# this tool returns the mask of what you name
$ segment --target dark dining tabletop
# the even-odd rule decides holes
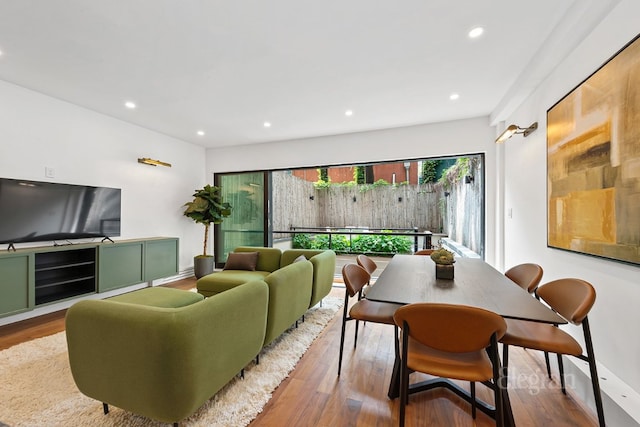
[[[565,325],[566,321],[486,262],[476,258],[456,258],[454,265],[454,280],[435,278],[435,264],[429,256],[403,255],[395,255],[365,295],[368,300],[406,304],[421,302],[431,302],[467,305],[487,309],[507,318]]]
[[[436,279],[434,261],[428,256],[404,255],[395,255],[365,295],[368,300],[405,304],[429,302],[467,305],[487,309],[506,318],[563,325],[568,322],[483,260],[474,258],[457,258],[454,264],[454,279]],[[473,399],[468,392],[447,379],[434,379],[410,386],[417,391],[444,386],[469,402]],[[400,384],[400,356],[396,354],[388,394],[389,398],[394,399],[399,396]],[[500,389],[504,404],[502,414],[505,426],[515,426],[515,422],[506,383]],[[496,408],[476,399],[477,408],[496,419]]]

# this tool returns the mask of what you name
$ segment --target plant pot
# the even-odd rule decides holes
[[[194,257],[194,276],[198,279],[212,273],[214,269],[214,256],[204,256],[200,255]]]
[[[445,279],[450,280],[454,279],[454,266],[453,264],[449,265],[437,264],[435,265],[436,269],[436,279]]]

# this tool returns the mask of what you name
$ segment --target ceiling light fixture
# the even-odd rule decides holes
[[[202,136],[206,135],[205,134],[205,132],[201,130],[199,130],[198,132],[197,130],[197,135]]]
[[[136,104],[134,102],[128,101],[126,102],[125,103],[125,107],[129,108],[130,109],[134,109],[136,108]]]
[[[271,127],[271,123],[269,122],[264,122],[263,125],[266,129],[267,128]]]
[[[477,38],[483,34],[484,30],[482,27],[475,27],[469,31],[468,36],[470,38]]]
[[[523,134],[524,137],[526,137],[538,128],[538,122],[535,122],[526,128],[522,128],[514,124],[512,124],[505,129],[495,141],[497,143],[502,143],[516,134]]]
[[[458,100],[460,96],[459,95],[458,93],[452,93],[449,98],[451,100]]]
[[[156,160],[148,158],[138,158],[138,163],[140,163],[153,166],[161,166],[170,167],[173,166],[169,163],[158,160]]]
[[[351,110],[346,110],[345,113],[346,116],[351,116],[353,115],[353,111]]]

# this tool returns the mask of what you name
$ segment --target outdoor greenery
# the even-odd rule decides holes
[[[469,175],[470,171],[477,161],[477,158],[462,157],[457,159],[454,165],[443,171],[438,183],[445,189],[450,189],[454,184],[463,180],[466,175]]]
[[[385,235],[353,235],[350,240],[349,235],[339,235],[335,234],[331,236],[331,247],[329,247],[329,235],[325,234],[311,235],[302,233],[294,235],[292,241],[293,248],[300,249],[331,249],[339,253],[379,253],[383,254],[410,253],[412,246],[412,239],[407,236]]]
[[[420,177],[420,183],[431,183],[437,181],[437,169],[441,161],[439,160],[425,160],[422,164],[422,169]]]
[[[354,181],[358,184],[365,184],[365,167],[363,166],[355,166],[354,169]]]

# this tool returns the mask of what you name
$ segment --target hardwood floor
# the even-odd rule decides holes
[[[393,362],[393,328],[387,325],[367,324],[360,330],[357,349],[353,349],[353,322],[348,322],[341,378],[337,377],[338,350],[340,339],[341,313],[340,311],[305,354],[289,377],[274,391],[272,399],[252,423],[251,427],[312,426],[340,427],[345,426],[397,426],[398,402],[389,400],[386,395]],[[510,396],[517,426],[546,426],[597,426],[595,417],[569,394],[562,395],[557,378],[557,367],[553,364],[554,380],[547,379],[544,358],[536,352],[510,348]],[[435,390],[411,396],[407,411],[407,427],[426,425],[447,427],[464,426],[495,426],[492,419],[479,412],[476,421],[472,419],[469,405],[448,391]],[[0,327],[0,350],[22,342],[59,332],[64,330],[64,311]],[[185,279],[166,285],[189,290],[195,286],[195,279]],[[492,392],[482,385],[477,385],[478,398],[492,402]],[[343,298],[345,288],[334,288],[331,295]],[[411,382],[417,381],[427,376],[412,374]]]

